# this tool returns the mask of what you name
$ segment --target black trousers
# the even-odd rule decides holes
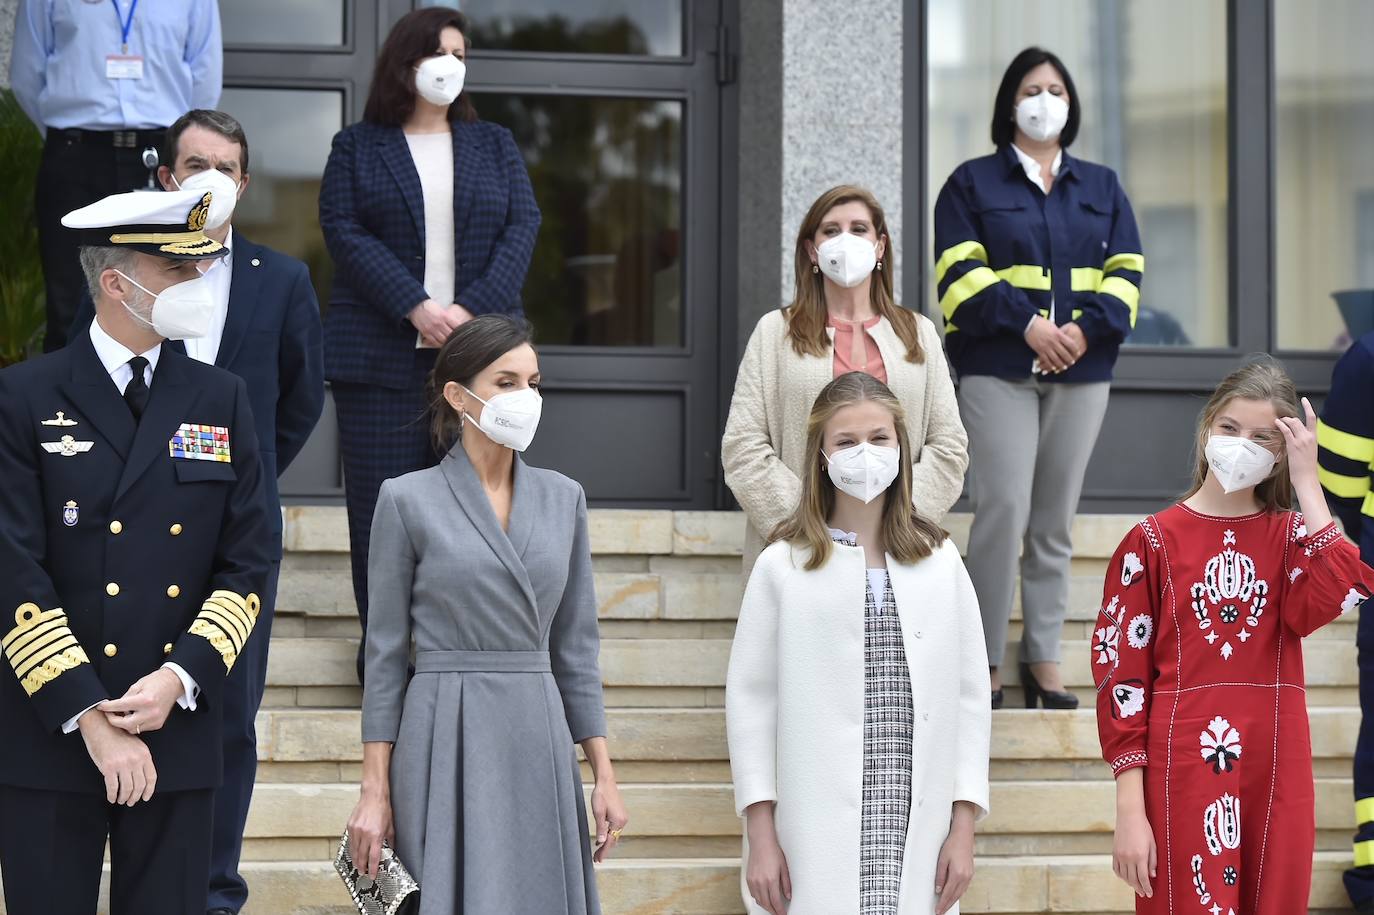
[[[261,595],[262,605],[252,634],[226,680],[223,697],[224,778],[214,797],[214,825],[210,868],[208,909],[223,908],[239,913],[248,898],[248,886],[239,871],[244,832],[254,786],[257,761],[255,718],[263,697],[270,640],[281,563],[274,562]]]
[[[438,458],[431,442],[429,412],[424,393],[427,375],[433,367],[436,349],[418,349],[410,388],[400,390],[366,384],[331,382],[338,422],[348,520],[353,587],[363,635],[357,658],[358,679],[362,682],[368,602],[368,562],[371,527],[379,490],[385,480],[435,465]]]
[[[212,790],[157,793],[151,800],[128,807],[109,805],[103,795],[54,792],[0,786],[0,865],[7,915],[92,915],[97,909],[105,846],[109,837],[111,866],[110,915],[198,915],[205,912],[211,838]]]
[[[48,353],[64,347],[86,284],[79,263],[76,233],[60,225],[63,215],[112,194],[147,187],[148,171],[141,162],[145,146],[161,147],[164,131],[138,131],[130,148],[116,148],[109,134],[48,129],[37,178],[35,200],[41,258],[45,277],[47,324],[43,350]]]

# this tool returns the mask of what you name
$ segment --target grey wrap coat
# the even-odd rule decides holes
[[[580,485],[556,472],[529,467],[516,455],[509,532],[503,530],[461,443],[438,466],[389,480],[381,487],[372,528],[362,740],[394,742],[390,774],[397,854],[421,884],[421,915],[530,912],[542,915],[594,915],[600,911],[590,850],[588,823],[574,742],[606,733],[598,658],[599,644],[585,501]],[[407,683],[413,641],[415,674]]]

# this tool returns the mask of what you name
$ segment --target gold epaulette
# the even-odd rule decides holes
[[[89,662],[88,656],[69,627],[69,620],[62,607],[43,612],[35,603],[24,603],[18,607],[15,613],[16,626],[3,639],[3,650],[26,694],[31,696],[67,671]]]
[[[246,598],[228,590],[216,590],[204,602],[201,610],[188,630],[192,634],[205,638],[220,654],[227,671],[231,669],[254,627],[260,608],[260,598],[251,592]]]

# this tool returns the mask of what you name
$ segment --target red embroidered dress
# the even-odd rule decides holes
[[[1100,740],[1114,775],[1143,765],[1146,808],[1159,851],[1153,899],[1137,898],[1136,912],[1178,915],[1289,915],[1306,911],[1315,839],[1313,771],[1300,638],[1356,608],[1370,596],[1374,575],[1333,525],[1309,534],[1299,513],[1262,513],[1238,518],[1212,518],[1178,505],[1140,522],[1125,538],[1111,560],[1091,646]]]

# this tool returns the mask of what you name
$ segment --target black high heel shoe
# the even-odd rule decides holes
[[[1022,661],[1019,665],[1020,680],[1025,696],[1025,708],[1036,709],[1039,702],[1045,709],[1066,710],[1078,709],[1079,703],[1077,696],[1069,692],[1047,691],[1041,686],[1032,673],[1029,663]]]

